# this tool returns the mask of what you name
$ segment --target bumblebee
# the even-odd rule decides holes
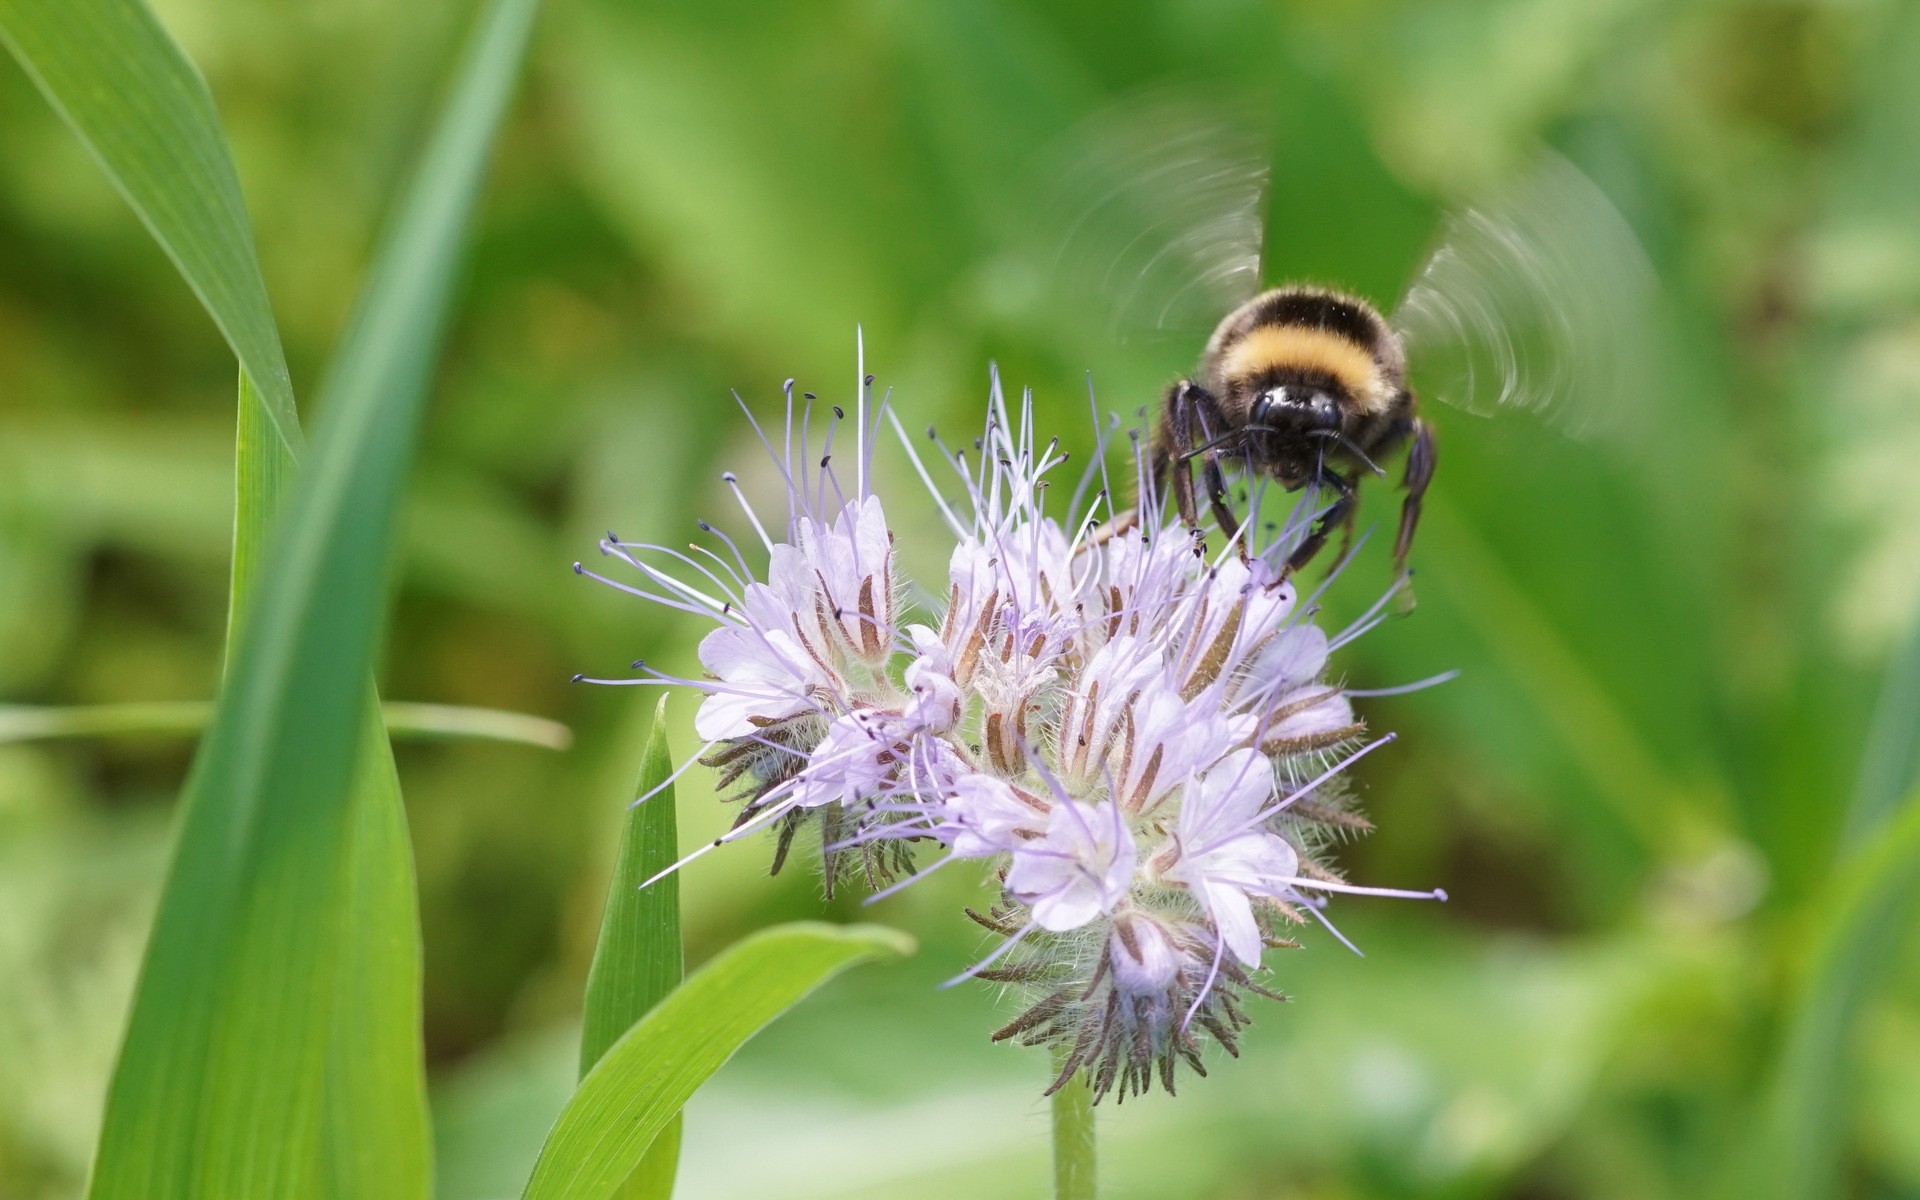
[[[1386,312],[1345,291],[1298,284],[1263,290],[1272,141],[1227,107],[1167,92],[1099,114],[1056,152],[1052,208],[1065,235],[1054,265],[1061,298],[1094,297],[1117,341],[1176,339],[1191,346],[1210,328],[1196,371],[1166,388],[1140,470],[1141,507],[1172,501],[1201,544],[1201,491],[1222,534],[1246,557],[1254,553],[1226,489],[1229,471],[1270,479],[1289,492],[1313,488],[1332,499],[1305,530],[1290,530],[1284,571],[1295,573],[1321,552],[1334,530],[1351,540],[1362,474],[1385,475],[1381,462],[1405,449],[1404,490],[1392,560],[1402,578],[1436,462],[1434,433],[1418,409],[1411,377],[1424,395],[1480,416],[1521,409],[1578,438],[1643,429],[1648,423],[1654,280],[1637,238],[1600,190],[1571,164],[1545,151],[1501,189],[1443,218],[1433,247],[1395,306]],[[1139,507],[1116,515],[1091,535],[1095,544],[1139,524]]]
[[[1297,571],[1317,555],[1335,528],[1351,538],[1360,472],[1384,473],[1376,461],[1407,445],[1403,501],[1392,559],[1402,572],[1436,463],[1432,428],[1419,418],[1399,335],[1365,300],[1328,289],[1296,285],[1266,291],[1227,314],[1207,342],[1197,381],[1182,378],[1167,389],[1152,442],[1150,473],[1155,497],[1170,493],[1184,522],[1197,530],[1196,467],[1222,535],[1248,552],[1228,496],[1222,461],[1236,461],[1293,492],[1311,485],[1330,489],[1336,498],[1287,558],[1287,572]]]

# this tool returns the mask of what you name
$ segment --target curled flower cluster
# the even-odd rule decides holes
[[[972,453],[940,450],[965,498],[949,504],[896,419],[891,423],[954,536],[944,593],[922,611],[906,603],[892,532],[867,480],[884,406],[859,405],[854,488],[845,490],[830,453],[839,409],[817,464],[809,444],[811,404],[797,413],[789,382],[784,445],[772,453],[790,496],[785,530],[771,534],[727,476],[768,557],[764,575],[751,569],[737,542],[705,525],[716,545],[681,551],[606,538],[600,549],[639,573],[637,582],[606,582],[715,622],[699,647],[705,679],[675,679],[637,664],[641,682],[680,683],[704,693],[695,721],[705,763],[742,804],[738,822],[715,846],[768,826],[777,831],[776,871],[802,828],[817,827],[829,886],[851,873],[888,892],[952,861],[982,860],[1003,889],[991,911],[967,914],[1003,940],[966,975],[1020,987],[1026,1007],[994,1037],[1061,1049],[1059,1085],[1084,1070],[1098,1095],[1143,1093],[1157,1079],[1171,1092],[1179,1060],[1203,1075],[1202,1038],[1235,1050],[1247,995],[1278,996],[1260,981],[1265,950],[1295,944],[1283,931],[1318,919],[1331,892],[1436,896],[1348,885],[1326,859],[1332,845],[1369,825],[1353,809],[1340,771],[1388,738],[1369,741],[1345,690],[1327,679],[1328,653],[1378,620],[1387,600],[1331,641],[1281,568],[1314,512],[1301,505],[1266,546],[1207,548],[1146,494],[1139,524],[1117,533],[1102,454],[1080,479],[1064,524],[1046,512],[1048,476],[1067,460],[1054,443],[1035,445],[1029,404],[1014,423],[996,385],[985,431]]]

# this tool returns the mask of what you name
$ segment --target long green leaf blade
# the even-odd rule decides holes
[[[329,1196],[378,1195],[426,1200],[432,1189],[432,1145],[423,1044],[422,954],[416,876],[396,765],[376,708],[364,708],[361,754],[350,794],[339,951],[327,1064],[321,1144],[326,1184],[322,1191]]]
[[[292,389],[233,162],[204,81],[140,0],[0,0],[0,38],[92,153],[175,264],[228,341],[286,448],[301,446]]]
[[[1822,921],[1814,931],[1812,968],[1794,1006],[1771,1097],[1770,1120],[1763,1124],[1753,1178],[1744,1185],[1771,1195],[1811,1199],[1842,1194],[1842,1154],[1850,1117],[1855,1111],[1852,1034],[1860,1011],[1920,916],[1920,794],[1913,794],[1873,839],[1837,870],[1835,893],[1821,902]]]
[[[1864,842],[1889,818],[1920,777],[1920,616],[1910,623],[1888,664],[1862,755],[1861,766],[1842,831],[1841,852],[1852,850]]]
[[[355,929],[352,845],[368,833],[347,797],[365,747],[365,682],[376,638],[392,523],[450,293],[456,253],[529,30],[534,0],[498,0],[489,11],[427,156],[383,250],[330,381],[325,424],[258,579],[216,713],[186,788],[180,836],[109,1097],[92,1187],[94,1196],[301,1196],[321,1186],[320,1139],[328,1089],[329,1034],[342,1017],[334,995],[364,960],[341,955],[343,929]],[[326,1173],[337,1179],[357,1169],[331,1155]],[[415,1182],[388,1179],[381,1194],[408,1194]],[[363,1127],[386,1113],[355,1116]]]
[[[912,950],[912,942],[901,933],[880,927],[794,923],[762,931],[735,944],[694,974],[622,1036],[587,1075],[550,1132],[525,1194],[528,1200],[586,1200],[612,1196],[641,1161],[648,1148],[700,1086],[758,1030],[836,974],[860,962]]]
[[[212,719],[215,707],[212,701],[142,701],[70,706],[0,705],[0,743],[83,738],[198,735]],[[529,714],[481,707],[389,701],[380,705],[386,731],[396,737],[424,740],[467,739],[518,744],[562,751],[571,744],[572,732],[565,724]]]
[[[415,872],[397,771],[383,720],[396,715],[379,706],[377,690],[367,686],[367,726],[349,802],[349,834],[321,1136],[326,1194],[426,1198],[433,1184],[422,1026],[422,953]],[[236,452],[234,538],[227,650],[233,654],[282,503],[297,468],[291,450],[274,432],[269,415],[242,370]],[[206,705],[201,726],[211,719],[213,705]]]
[[[626,819],[583,1003],[580,1072],[584,1077],[621,1035],[671,992],[684,975],[677,875],[670,875],[647,887],[641,886],[673,864],[677,850],[675,796],[670,781],[673,766],[665,738],[666,700],[663,696],[656,706],[635,795],[642,798]],[[678,1157],[680,1120],[677,1114],[654,1140],[641,1163],[618,1193],[629,1200],[663,1200],[671,1195]]]

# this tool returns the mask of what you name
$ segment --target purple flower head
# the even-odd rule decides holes
[[[1373,747],[1344,687],[1326,677],[1331,652],[1381,619],[1387,599],[1334,639],[1318,628],[1283,564],[1323,504],[1310,490],[1270,541],[1207,552],[1140,478],[1141,520],[1116,524],[1105,441],[1058,517],[1049,510],[1050,483],[1067,456],[1036,441],[1029,401],[1014,420],[995,380],[985,429],[971,452],[923,454],[864,386],[852,422],[857,450],[851,488],[830,455],[842,412],[836,408],[820,453],[811,448],[811,405],[796,407],[790,386],[780,448],[762,436],[788,489],[789,515],[779,539],[733,488],[764,555],[757,572],[736,542],[708,526],[714,545],[688,553],[608,539],[601,547],[639,574],[614,586],[714,623],[699,646],[704,678],[680,681],[648,670],[639,682],[673,682],[700,691],[698,756],[743,805],[728,842],[764,826],[777,830],[776,871],[802,828],[816,829],[830,886],[849,869],[889,891],[949,861],[980,860],[997,873],[1001,902],[973,918],[1003,939],[967,976],[1020,987],[1027,1005],[995,1038],[1062,1047],[1061,1082],[1084,1070],[1098,1095],[1172,1087],[1180,1061],[1204,1075],[1204,1038],[1235,1052],[1247,994],[1276,995],[1262,981],[1267,949],[1297,944],[1282,931],[1319,922],[1332,892],[1436,896],[1345,884],[1326,855],[1345,835],[1368,827],[1354,811],[1344,768]],[[954,540],[945,578],[928,607],[913,609],[897,576],[894,537],[870,482],[870,454],[886,417]],[[945,462],[954,482],[943,489],[931,470]],[[1259,487],[1246,529],[1259,530]]]

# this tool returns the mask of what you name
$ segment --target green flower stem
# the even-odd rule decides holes
[[[1094,1200],[1096,1193],[1095,1127],[1091,1089],[1084,1072],[1076,1072],[1051,1098],[1053,1136],[1054,1182],[1056,1200]]]

